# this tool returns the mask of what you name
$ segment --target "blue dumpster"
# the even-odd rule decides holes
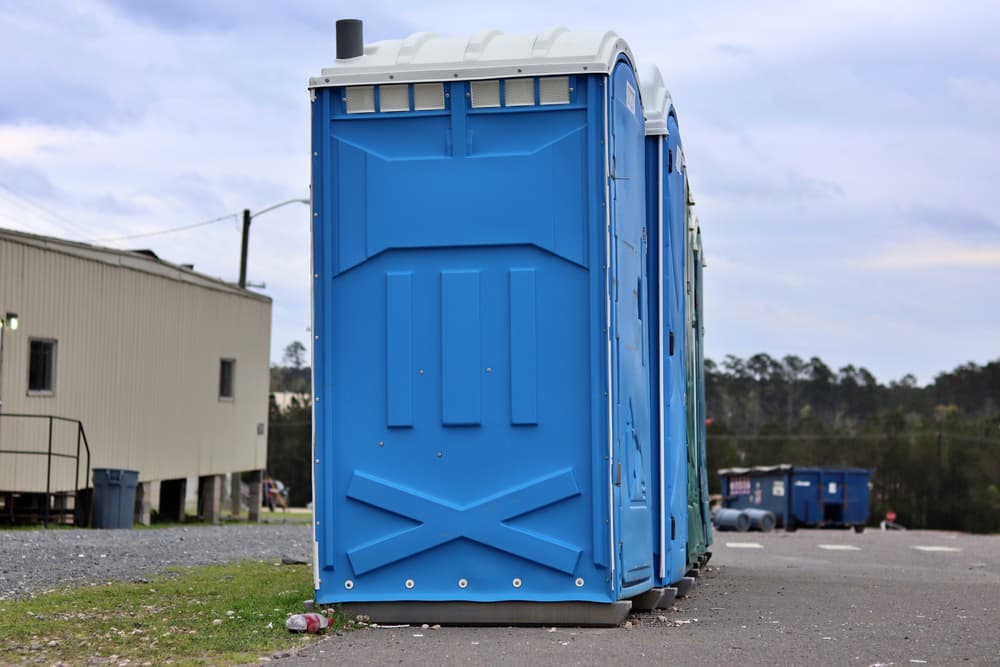
[[[737,509],[754,508],[769,510],[778,518],[778,523],[790,531],[801,526],[818,527],[852,527],[859,532],[863,530],[868,518],[870,495],[869,490],[871,469],[802,467],[784,465],[724,469],[719,471],[724,507]]]
[[[656,430],[650,402],[652,378],[649,291],[646,172],[643,103],[628,45],[612,32],[578,33],[558,29],[528,37],[488,32],[466,39],[425,34],[367,45],[363,52],[339,53],[337,62],[312,79],[314,442],[316,600],[385,621],[452,617],[438,603],[587,603],[608,606],[651,589],[657,577],[652,530],[661,498],[652,478]],[[546,622],[582,622],[578,606]],[[494,605],[486,620],[497,622],[506,607]]]

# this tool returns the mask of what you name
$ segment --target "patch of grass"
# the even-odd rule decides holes
[[[260,522],[252,522],[247,519],[240,518],[224,517],[218,525],[226,526],[241,525],[275,525],[290,524],[299,525],[312,523],[313,517],[311,512],[284,513],[280,512],[270,513],[265,511],[261,513]],[[184,522],[161,521],[154,519],[150,525],[135,524],[132,528],[145,530],[166,528],[211,525],[201,521],[194,515],[188,515]]]
[[[28,662],[83,664],[91,663],[168,664],[183,665],[248,663],[278,651],[294,650],[314,640],[314,635],[291,635],[284,626],[288,613],[301,613],[303,601],[313,596],[310,566],[277,565],[273,562],[247,562],[239,564],[171,570],[148,583],[111,583],[57,591],[26,600],[0,601],[0,664]],[[329,631],[343,628],[344,620],[337,616]]]
[[[41,524],[0,524],[0,531],[21,531],[44,530],[70,530],[74,529],[74,526],[63,524],[50,523],[47,529]]]

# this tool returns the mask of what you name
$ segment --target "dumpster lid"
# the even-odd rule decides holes
[[[365,45],[363,55],[335,61],[333,65],[323,68],[321,76],[310,78],[309,88],[362,84],[429,82],[543,75],[609,74],[621,53],[634,63],[628,44],[614,31],[571,31],[563,27],[556,27],[540,33],[524,35],[507,34],[497,30],[485,31],[470,37],[446,37],[428,32],[415,33],[405,39],[380,41]]]
[[[665,84],[659,68],[654,65],[642,67],[639,72],[639,80],[645,120],[645,132],[647,136],[663,135],[669,135],[667,120],[673,108],[671,95]]]
[[[789,471],[793,469],[792,464],[777,464],[779,465],[765,466],[741,467],[735,467],[718,470],[718,475],[722,476],[764,474],[782,471]]]

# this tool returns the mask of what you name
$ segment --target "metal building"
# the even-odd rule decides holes
[[[211,521],[218,517],[223,475],[264,469],[266,460],[271,299],[159,259],[149,252],[126,252],[0,228],[0,474],[0,512],[11,519],[19,506],[58,511],[72,506],[73,490],[86,487],[90,467],[125,468],[139,471],[140,515],[148,521],[149,505],[158,506],[161,516],[183,517],[186,478],[199,478],[199,513]],[[251,476],[251,498],[259,494],[259,472]],[[47,489],[53,495],[48,504],[40,499]],[[252,513],[261,504],[250,501]]]

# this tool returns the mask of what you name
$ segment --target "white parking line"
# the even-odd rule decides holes
[[[759,543],[753,542],[727,542],[726,545],[729,548],[759,549],[763,549],[763,545]]]
[[[912,546],[911,548],[915,550],[927,552],[960,552],[962,548],[951,547],[945,546],[929,545],[931,546]]]
[[[861,551],[860,547],[852,545],[844,544],[818,544],[818,548],[826,550],[835,551]]]

